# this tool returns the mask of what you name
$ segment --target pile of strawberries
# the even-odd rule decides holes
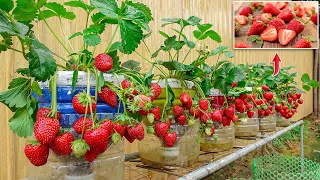
[[[301,94],[299,93],[292,93],[290,92],[286,94],[282,94],[281,97],[283,99],[282,102],[277,103],[275,107],[275,110],[281,114],[284,118],[289,119],[296,113],[299,106],[299,104],[303,104],[303,100],[299,98],[301,98]]]
[[[241,11],[239,15],[235,16],[235,34],[239,31],[241,27],[247,24],[247,19],[251,19],[251,26],[247,33],[247,36],[260,36],[260,39],[261,40],[271,42],[278,42],[283,46],[287,45],[299,34],[304,30],[304,26],[311,21],[317,26],[318,13],[316,13],[314,7],[311,8],[303,7],[299,5],[295,5],[293,9],[287,8],[288,2],[277,2],[276,4],[269,2],[265,3],[253,2],[250,7],[244,7]],[[293,48],[312,48],[311,42],[314,42],[315,40],[312,36],[301,37],[294,45]],[[239,42],[235,44],[235,48],[249,48],[252,47],[244,42]],[[252,17],[253,11],[262,8],[263,13]],[[300,18],[305,14],[309,17],[309,21],[305,22]],[[259,38],[252,38],[249,40],[255,41]]]

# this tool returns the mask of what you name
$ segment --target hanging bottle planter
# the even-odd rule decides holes
[[[239,120],[235,123],[235,136],[238,137],[255,137],[259,132],[259,120],[257,116],[257,113],[254,113],[254,116],[250,118],[248,117],[247,113],[238,113]]]
[[[290,125],[291,123],[291,118],[287,119],[284,117],[278,112],[276,114],[276,126],[279,127],[286,127]]]
[[[270,115],[266,117],[260,117],[259,120],[259,131],[263,131],[270,132],[276,131],[276,120],[275,115]]]
[[[173,111],[174,107],[167,111],[167,119],[170,124],[168,129],[171,129],[171,133],[176,133],[176,140],[171,147],[168,147],[164,139],[160,138],[157,133],[157,125],[154,126],[155,134],[151,134],[149,133],[145,134],[145,138],[139,142],[139,150],[141,161],[145,164],[154,167],[177,166],[184,167],[189,166],[197,162],[198,157],[200,152],[200,144],[195,140],[199,137],[198,132],[198,123],[195,121],[190,119],[186,119],[182,122],[178,122],[175,117]],[[182,93],[188,93],[192,97],[196,94],[193,83],[189,81],[185,81],[186,84],[185,91],[182,90],[181,81],[176,79],[167,79],[168,84],[171,88],[174,94],[175,98],[173,104],[178,106],[182,108],[179,98]],[[157,83],[161,88],[161,92],[159,96],[155,99],[153,103],[158,106],[162,107],[166,101],[166,80],[161,80],[159,81],[153,81],[153,83]],[[145,118],[144,122],[147,127],[153,124],[154,122],[150,123]]]

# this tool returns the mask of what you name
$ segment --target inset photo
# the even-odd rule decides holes
[[[315,1],[291,1],[287,2],[283,1],[266,1],[262,2],[242,1],[235,1],[233,5],[234,16],[233,26],[234,24],[234,48],[237,49],[245,48],[258,49],[296,49],[300,48],[307,49],[319,49],[319,2]]]

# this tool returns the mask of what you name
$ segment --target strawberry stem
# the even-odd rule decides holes
[[[115,31],[114,31],[110,41],[107,47],[104,52],[105,53],[107,53],[109,50],[111,46],[117,32],[119,28],[119,23],[116,27]]]
[[[57,119],[57,92],[56,88],[57,78],[57,72],[56,70],[51,81],[52,85],[51,83],[51,89],[52,87],[51,91],[52,95],[51,102],[51,117],[54,117],[54,119]]]
[[[98,85],[99,87],[98,73],[96,69],[94,71],[96,83],[95,92],[95,100],[97,104],[98,102]],[[95,109],[94,112],[94,119],[98,118],[97,117],[96,113],[97,115],[97,109]]]

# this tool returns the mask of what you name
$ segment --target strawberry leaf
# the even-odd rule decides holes
[[[102,72],[99,73],[98,81],[98,85],[97,89],[98,87],[98,92],[101,92],[101,90],[105,83],[105,80]]]
[[[12,13],[14,17],[15,20],[20,21],[31,21],[36,17],[37,13],[37,6],[33,0],[17,0],[16,2],[17,6],[16,7],[13,11]]]
[[[302,75],[301,80],[301,81],[305,83],[310,81],[310,78],[308,74],[306,73]]]
[[[134,70],[139,72],[141,69],[140,64],[141,63],[133,60],[129,60],[121,64],[121,67],[128,68],[126,69]]]
[[[32,86],[32,91],[35,93],[37,94],[35,95],[42,96],[42,91],[40,87],[38,82],[37,81],[33,81],[32,84],[31,88]]]
[[[98,45],[101,41],[101,39],[99,35],[97,34],[87,34],[83,36],[83,39],[85,43],[89,46],[94,46]]]
[[[177,61],[157,61],[157,63],[163,66],[169,70],[187,71],[189,71],[194,67],[191,65],[186,65]]]
[[[20,137],[27,137],[32,135],[33,131],[34,122],[32,117],[34,110],[32,107],[25,106],[23,107],[18,109],[11,119],[10,117],[9,123],[10,129],[16,134]]]
[[[132,21],[128,20],[121,19],[120,21],[119,19],[120,31],[120,32],[124,53],[129,54],[131,54],[138,46],[143,37],[143,33],[140,26],[133,23]],[[134,37],[133,35],[134,33]]]
[[[81,1],[83,0],[74,0],[64,3],[64,5],[72,7],[76,7],[80,8],[84,10],[88,13],[91,13],[94,9],[94,7],[90,5],[86,4],[83,2]]]
[[[90,0],[91,4],[96,7],[99,11],[100,12],[106,16],[110,18],[118,18],[118,9],[117,2],[114,0]]]
[[[201,24],[197,25],[197,26],[201,33],[202,32],[203,33],[208,30],[212,27],[212,24],[204,24],[202,25]]]
[[[75,33],[69,37],[69,41],[70,40],[78,36],[83,36],[83,33],[81,32],[77,32]]]
[[[12,80],[9,85],[8,90],[4,91],[5,92],[0,92],[0,102],[1,102],[7,106],[7,107],[16,109],[24,107],[27,104],[28,96],[30,96],[31,90],[31,81],[32,80],[20,77]]]
[[[17,34],[17,30],[14,27],[2,13],[0,13],[0,33],[9,33],[7,34],[13,35]]]
[[[46,4],[45,3],[45,7],[55,12],[58,17],[61,18],[61,17],[67,19],[71,20],[75,19],[76,16],[75,15],[73,12],[68,12],[64,6],[58,3],[54,2],[51,2]],[[53,15],[52,13],[51,15]]]
[[[53,17],[58,16],[56,13],[50,10],[45,10],[41,11],[41,16],[39,16],[39,20],[47,19]]]
[[[73,73],[72,82],[72,92],[74,92],[74,89],[78,81],[78,69],[75,69]]]
[[[0,9],[5,10],[3,11],[9,12],[13,9],[14,5],[13,1],[11,0],[0,0],[0,5],[1,3]]]

